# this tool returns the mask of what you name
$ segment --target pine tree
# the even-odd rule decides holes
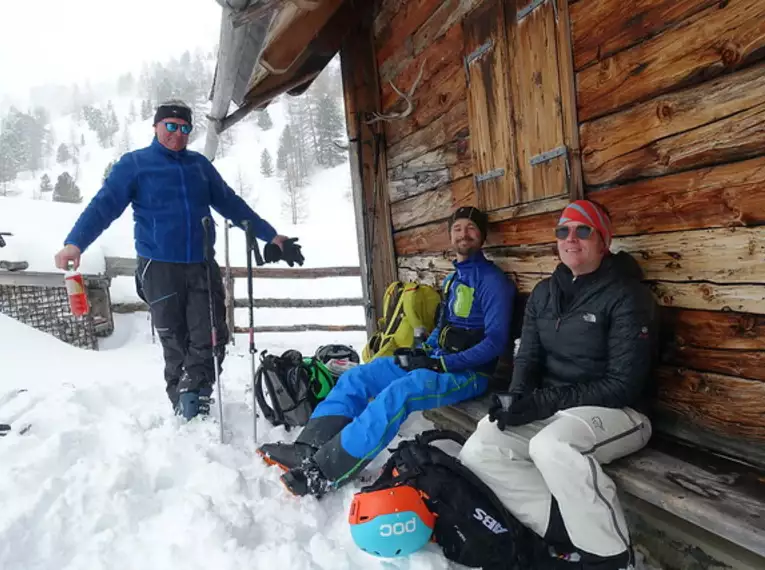
[[[112,170],[115,163],[115,161],[110,161],[107,165],[104,171],[102,178],[102,182],[106,183],[105,182]]]
[[[153,113],[152,105],[150,100],[144,99],[141,103],[141,110],[140,115],[142,120],[147,120],[152,117]]]
[[[53,194],[53,201],[71,203],[78,203],[82,202],[82,198],[79,187],[76,185],[75,181],[68,172],[64,172],[58,177]]]
[[[45,193],[53,191],[53,187],[51,183],[50,179],[47,173],[42,175],[40,182],[40,186],[39,189],[41,193]]]
[[[15,141],[5,132],[0,133],[0,184],[4,197],[7,193],[7,187],[8,183],[16,179],[19,169],[19,165],[14,153],[13,145]]]
[[[66,144],[62,143],[58,146],[56,160],[58,164],[63,164],[71,160],[72,156]]]
[[[345,161],[345,152],[336,146],[335,141],[341,138],[344,127],[344,121],[337,103],[329,94],[325,94],[319,99],[317,107],[317,127],[318,149],[317,161],[321,164],[328,167],[333,167],[340,164]]]
[[[221,158],[225,157],[228,152],[234,144],[234,139],[233,130],[234,129],[230,128],[225,130],[219,134],[218,145],[216,151],[216,158]]]
[[[128,123],[133,123],[137,120],[138,116],[135,105],[135,102],[131,100],[128,115],[125,122]]]
[[[118,146],[118,154],[124,154],[132,150],[132,140],[129,128],[127,124],[125,124],[122,130],[119,141]]]
[[[108,144],[110,147],[114,146],[115,136],[119,133],[120,127],[112,102],[108,100],[106,111],[104,115],[105,120],[104,124],[105,130],[105,134]]]
[[[282,174],[282,187],[285,193],[282,206],[291,218],[293,224],[297,224],[305,218],[305,197],[303,189],[304,180],[301,173],[300,164],[301,158],[298,139],[294,136],[292,126],[287,124],[280,137],[280,143],[277,155],[277,166]]]
[[[267,178],[273,176],[273,167],[271,155],[267,149],[264,149],[261,154],[261,158],[260,171],[263,176]]]
[[[84,134],[81,134],[80,141],[80,147],[85,146],[85,139]],[[78,149],[75,152],[75,154],[79,154]]]
[[[257,123],[260,128],[264,131],[268,131],[273,127],[273,123],[267,108],[261,111],[257,111]]]
[[[243,174],[243,173],[240,167],[237,171],[236,186],[236,190],[237,194],[241,197],[245,197],[249,195],[252,189],[249,183]]]

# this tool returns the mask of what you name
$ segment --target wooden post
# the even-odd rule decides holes
[[[367,333],[371,335],[381,314],[384,291],[388,284],[397,278],[390,212],[387,173],[386,145],[382,123],[367,124],[372,112],[381,112],[379,78],[373,42],[371,8],[374,3],[368,2],[368,13],[363,16],[361,24],[348,34],[341,49],[341,62],[348,137],[350,141],[350,156],[353,194],[356,217],[363,295],[367,302],[366,319]]]

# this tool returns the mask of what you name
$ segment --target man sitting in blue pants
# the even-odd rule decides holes
[[[310,494],[320,496],[352,479],[395,437],[401,425],[411,412],[450,405],[481,395],[486,389],[499,357],[507,349],[515,288],[499,268],[485,258],[481,250],[488,228],[487,215],[474,207],[461,207],[452,214],[449,225],[451,242],[456,251],[455,271],[444,279],[445,300],[439,323],[424,345],[415,349],[400,349],[394,357],[378,358],[344,373],[326,399],[318,405],[295,443],[264,444],[258,451],[265,461],[286,470],[282,480],[289,490],[299,496]]]

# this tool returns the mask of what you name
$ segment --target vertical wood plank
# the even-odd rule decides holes
[[[510,65],[505,29],[504,4],[503,0],[491,0],[481,5],[464,20],[465,54],[468,71],[468,114],[477,194],[480,207],[488,212],[519,202],[520,198],[516,181],[517,166],[512,115],[512,105],[508,81]],[[498,173],[499,169],[505,172],[495,177],[483,180],[491,172]]]
[[[359,252],[362,274],[362,287],[367,308],[365,316],[368,335],[374,331],[378,315],[382,309],[383,296],[387,284],[395,279],[397,274],[393,244],[387,173],[387,161],[384,138],[379,122],[369,126],[366,121],[372,112],[380,112],[380,99],[379,78],[373,42],[371,14],[373,3],[367,5],[368,13],[362,19],[362,23],[347,36],[341,49],[341,63],[348,135],[351,142],[350,153],[353,191]]]
[[[509,49],[513,56],[513,70],[511,86],[518,152],[520,187],[520,201],[524,202],[567,193],[566,156],[560,156],[536,165],[529,163],[533,157],[564,145],[561,87],[558,67],[556,9],[553,3],[547,2],[537,7],[518,21],[518,11],[525,6],[526,0],[518,2],[508,2],[507,23]]]

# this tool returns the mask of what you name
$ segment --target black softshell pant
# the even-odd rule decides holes
[[[173,405],[177,405],[179,392],[191,391],[206,395],[211,395],[215,378],[209,309],[206,263],[187,264],[162,262],[138,257],[136,283],[139,296],[149,305],[154,326],[163,347],[167,393]],[[213,261],[211,266],[213,299],[217,333],[217,352],[222,363],[228,338],[228,331],[225,320],[225,295],[219,266]]]

